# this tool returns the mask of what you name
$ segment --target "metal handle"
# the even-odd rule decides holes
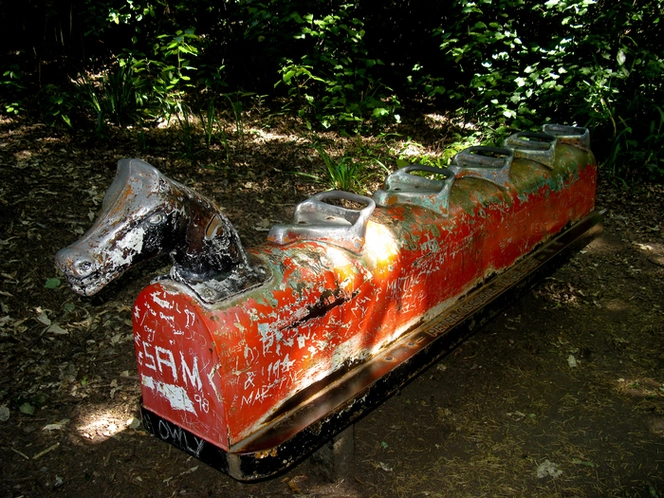
[[[362,250],[367,223],[370,216],[375,208],[376,204],[372,198],[343,191],[330,191],[317,194],[299,204],[296,208],[294,215],[293,223],[289,225],[274,225],[268,234],[268,240],[279,245],[284,245],[299,240],[306,240],[321,241],[336,245],[357,252]],[[361,209],[352,209],[324,202],[332,200],[344,200],[366,205]]]
[[[553,168],[555,152],[556,137],[547,133],[541,133],[525,131],[513,134],[504,141],[504,146],[513,149],[515,158],[522,158],[534,161],[544,165],[550,169]]]
[[[555,124],[544,124],[542,130],[546,133],[555,136],[558,143],[562,143],[574,146],[584,150],[585,151],[590,151],[590,136],[588,128],[561,125]]]
[[[415,164],[401,168],[389,175],[385,182],[385,189],[377,191],[374,195],[374,199],[379,206],[389,206],[395,204],[408,204],[415,205],[438,212],[446,217],[449,211],[449,194],[454,181],[454,174],[450,169],[433,167],[419,164]],[[433,179],[411,174],[417,171],[441,175],[443,179]]]
[[[449,169],[454,173],[457,179],[465,177],[474,177],[484,179],[506,189],[510,187],[510,169],[512,160],[514,156],[514,152],[511,148],[502,147],[472,146],[456,154]]]

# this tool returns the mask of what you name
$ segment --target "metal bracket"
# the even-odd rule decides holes
[[[368,197],[337,190],[317,194],[299,204],[296,208],[292,225],[273,225],[268,234],[268,241],[281,245],[291,243],[299,240],[320,241],[329,243],[359,253],[363,248],[367,222],[376,206],[374,200]],[[365,205],[362,209],[350,209],[324,201],[336,201],[344,200]]]
[[[546,133],[552,135],[556,138],[558,142],[574,146],[586,151],[590,151],[590,136],[588,128],[553,124],[544,124],[542,130]]]
[[[455,155],[449,168],[454,174],[457,179],[468,177],[480,178],[491,182],[505,189],[509,189],[511,184],[510,179],[510,167],[515,153],[512,149],[504,147],[503,148],[483,146],[473,146],[465,149]]]
[[[524,131],[513,134],[504,141],[504,146],[513,149],[515,158],[521,158],[531,160],[539,163],[550,169],[553,169],[555,150],[556,137],[547,133],[541,133]]]
[[[395,204],[411,204],[435,211],[447,217],[449,211],[449,195],[455,179],[454,173],[450,169],[427,166],[419,164],[404,167],[394,172],[387,177],[384,190],[378,190],[373,197],[377,205],[385,207]],[[412,174],[410,172],[425,172],[443,176],[443,179],[434,179]]]

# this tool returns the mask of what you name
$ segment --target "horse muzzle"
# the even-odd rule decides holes
[[[74,245],[72,245],[58,251],[56,255],[55,260],[57,268],[60,269],[76,293],[85,296],[91,296],[97,293],[122,270],[118,269],[109,271],[103,263],[91,253],[84,250]]]

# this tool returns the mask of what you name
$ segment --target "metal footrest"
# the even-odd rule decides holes
[[[550,169],[553,169],[555,154],[555,149],[556,137],[547,133],[525,132],[519,132],[512,135],[505,140],[504,146],[513,149],[515,158],[522,158],[534,161],[543,165]]]
[[[317,194],[299,204],[295,209],[293,224],[285,225],[273,225],[268,234],[268,241],[281,245],[301,240],[318,241],[324,242],[339,246],[352,251],[359,252],[363,248],[367,222],[376,205],[372,198],[343,191],[330,191]],[[349,201],[364,205],[362,209],[352,209],[332,204],[325,201]]]
[[[563,143],[577,147],[585,151],[590,151],[590,134],[588,128],[561,125],[555,124],[546,124],[542,126],[543,132],[554,136],[559,143]]]
[[[510,169],[514,153],[512,149],[506,147],[500,148],[496,147],[478,146],[474,146],[463,150],[454,156],[452,163],[449,169],[454,172],[456,179],[467,177],[473,177],[483,179],[491,182],[505,189],[510,189]]]
[[[376,191],[373,198],[379,206],[388,207],[394,204],[408,204],[415,205],[438,212],[443,216],[447,216],[449,211],[449,199],[450,191],[454,182],[454,174],[451,170],[417,164],[404,167],[389,175],[385,182],[385,189]],[[415,172],[423,172],[440,176],[443,179],[429,178],[411,174]]]

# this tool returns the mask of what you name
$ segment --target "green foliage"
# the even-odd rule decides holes
[[[48,289],[55,289],[61,286],[62,281],[58,278],[54,277],[49,279],[45,281],[44,287]]]
[[[58,125],[65,124],[68,128],[72,127],[71,115],[75,107],[72,96],[66,89],[54,84],[48,84],[41,89],[37,97],[42,116],[46,123],[53,126]]]
[[[334,4],[330,12],[318,14],[293,12],[287,19],[297,25],[292,37],[298,41],[297,48],[304,54],[297,58],[284,57],[279,72],[282,78],[274,86],[284,83],[289,89],[288,93],[296,99],[300,116],[316,121],[326,128],[336,125],[355,129],[366,120],[384,121],[395,117],[395,112],[400,104],[394,92],[374,76],[374,68],[384,64],[381,60],[370,55],[364,40],[365,33],[364,22],[353,14],[358,4]]]
[[[604,166],[612,176],[623,177],[648,177],[654,180],[664,179],[664,157],[662,153],[664,149],[664,110],[659,106],[654,106],[651,119],[644,123],[635,122],[633,118],[618,117],[617,121],[610,115],[613,125],[614,123],[613,140],[610,148],[610,152],[605,161]],[[627,159],[627,164],[622,163]],[[642,130],[646,130],[644,134]]]
[[[390,155],[386,151],[390,148],[386,145],[381,145],[377,143],[371,146],[363,144],[361,137],[357,134],[355,139],[349,144],[343,154],[336,156],[329,154],[319,138],[315,137],[313,142],[309,146],[314,149],[322,160],[324,167],[322,173],[308,173],[298,172],[294,173],[309,178],[316,182],[325,184],[331,190],[341,190],[368,195],[368,184],[377,181],[380,175],[380,183],[386,174],[391,172],[384,164],[384,159]],[[385,137],[381,133],[378,137]]]
[[[37,112],[50,124],[76,125],[77,107],[95,115],[99,134],[109,125],[185,120],[180,133],[189,133],[182,109],[185,105],[197,119],[193,149],[199,149],[198,137],[210,147],[215,135],[220,142],[226,140],[203,101],[229,104],[236,123],[236,134],[243,138],[242,119],[244,94],[266,94],[284,104],[282,110],[299,114],[310,127],[335,128],[352,132],[397,121],[399,109],[415,102],[433,105],[438,112],[452,113],[475,132],[456,139],[498,143],[512,131],[538,128],[547,121],[591,127],[594,151],[609,174],[621,177],[664,179],[660,150],[664,144],[661,103],[664,99],[664,0],[613,2],[606,0],[452,0],[448,2],[389,2],[378,5],[342,0],[237,0],[229,3],[212,0],[85,0],[73,3],[56,0],[35,6],[48,27],[62,21],[60,10],[69,12],[70,32],[49,47],[28,18],[16,21],[35,36],[15,37],[0,59],[0,87],[3,95],[2,112],[13,115],[27,110]]]
[[[83,106],[95,113],[97,124],[97,133],[101,135],[109,122],[120,126],[132,124],[140,121],[143,116],[149,115],[146,104],[150,96],[149,92],[145,89],[145,83],[137,76],[132,68],[126,64],[120,63],[116,67],[104,74],[98,82],[93,81],[86,75],[82,75],[76,83]]]
[[[7,114],[19,114],[25,109],[24,93],[25,89],[24,76],[20,68],[17,64],[13,64],[1,70],[2,78],[0,78],[0,88],[5,95],[4,107]]]
[[[452,141],[447,143],[443,152],[434,156],[426,152],[425,148],[420,144],[410,139],[404,142],[396,153],[397,159],[396,163],[398,168],[413,164],[418,164],[440,168],[444,168],[450,165],[452,158],[459,152],[469,147],[481,143],[485,145],[487,144],[482,134],[466,132],[468,133],[455,132]],[[416,151],[419,153],[412,153]]]
[[[661,175],[661,163],[655,165],[649,150],[662,145],[661,116],[651,105],[664,99],[664,37],[662,33],[663,3],[659,0],[646,0],[642,2],[599,2],[595,0],[551,0],[526,4],[525,0],[456,0],[451,10],[452,18],[436,32],[446,67],[458,66],[458,85],[450,85],[448,77],[416,67],[413,76],[430,97],[441,95],[456,103],[460,117],[488,130],[491,141],[498,141],[515,129],[529,129],[551,120],[588,126],[595,131],[593,139],[601,159],[605,159],[611,173],[617,175],[641,174],[644,170]]]

